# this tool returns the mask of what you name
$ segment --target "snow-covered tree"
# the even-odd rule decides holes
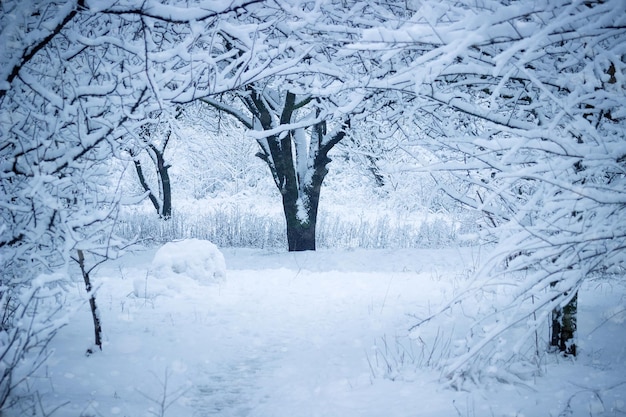
[[[162,85],[146,64],[155,51],[168,55],[166,50],[147,36],[152,24],[159,24],[161,15],[150,19],[148,11],[170,15],[156,4],[143,3],[144,11],[129,4],[79,1],[73,2],[36,1],[28,3],[9,1],[0,3],[0,68],[0,220],[0,300],[3,312],[0,327],[0,410],[9,404],[12,393],[47,358],[46,347],[63,321],[60,315],[63,286],[70,278],[73,262],[77,263],[85,280],[96,328],[96,345],[99,341],[99,321],[89,273],[95,264],[113,256],[122,245],[113,234],[114,223],[121,198],[118,181],[121,173],[112,171],[111,157],[120,156],[130,147],[125,142],[129,132],[137,132],[150,112],[162,109],[165,102],[158,94]],[[209,19],[231,10],[230,6],[210,8],[200,6],[194,17]],[[184,23],[178,33],[183,40],[193,31]],[[173,54],[162,62],[177,62]],[[180,44],[169,43],[172,48],[179,48]]]
[[[232,72],[236,73],[247,69],[249,65],[238,64],[241,56],[248,56],[262,45],[296,58],[280,71],[260,81],[250,82],[226,95],[206,95],[202,100],[213,107],[233,116],[247,128],[260,147],[259,157],[266,162],[281,196],[286,222],[288,247],[290,251],[314,250],[316,221],[321,188],[331,160],[328,155],[332,148],[358,126],[358,122],[387,104],[390,99],[378,89],[365,90],[366,80],[375,75],[378,55],[346,47],[356,40],[361,26],[371,27],[374,21],[397,20],[398,14],[404,16],[408,11],[404,8],[396,8],[385,3],[341,2],[329,1],[314,4],[307,2],[267,2],[258,6],[258,11],[247,18],[246,22],[275,22],[271,32],[256,33],[253,40],[241,36],[242,23],[222,24],[214,46],[233,57]]]
[[[128,152],[134,165],[136,176],[143,191],[147,196],[159,217],[164,220],[170,219],[172,215],[172,188],[169,172],[171,165],[166,159],[165,153],[173,137],[177,136],[177,118],[182,114],[182,109],[171,109],[176,113],[171,117],[167,117],[167,113],[160,111],[154,112],[138,130],[132,133],[132,140],[130,140]],[[146,172],[146,165],[150,171]]]
[[[484,1],[478,9],[473,2],[443,2],[424,6],[398,31],[369,31],[360,47],[391,49],[391,62],[424,48],[419,39],[432,39],[434,48],[377,82],[413,93],[412,110],[440,131],[431,135],[433,150],[447,160],[440,168],[459,172],[469,185],[463,189],[446,188],[447,192],[468,205],[484,212],[498,239],[498,248],[479,273],[490,278],[490,284],[499,283],[517,288],[510,304],[478,322],[465,352],[449,364],[448,370],[451,376],[463,375],[479,357],[487,361],[506,361],[520,354],[520,346],[545,320],[554,319],[552,342],[562,352],[575,354],[576,294],[582,283],[600,275],[620,274],[624,269],[626,236],[623,218],[626,213],[625,174],[625,143],[626,5],[620,1],[566,1],[514,2]],[[495,349],[487,349],[512,328],[528,326],[523,340]],[[437,39],[431,36],[434,27]]]
[[[257,155],[267,163],[275,183],[281,195],[286,222],[288,247],[290,251],[315,250],[315,235],[318,207],[322,183],[328,171],[327,165],[330,161],[328,153],[346,134],[348,121],[328,131],[326,118],[320,117],[321,110],[314,105],[309,105],[315,100],[310,96],[299,97],[288,91],[283,94],[264,88],[255,88],[249,86],[241,97],[250,115],[245,115],[233,110],[228,112],[236,116],[248,129],[261,131],[257,141],[261,150]],[[224,105],[206,99],[221,109],[227,109]],[[311,108],[304,114],[306,106]]]
[[[120,196],[110,175],[108,161],[119,149],[114,141],[116,130],[137,114],[147,96],[145,88],[133,88],[123,70],[125,56],[119,47],[101,41],[117,26],[106,19],[99,19],[87,10],[84,2],[37,2],[27,5],[17,2],[2,2],[2,82],[0,86],[0,185],[2,192],[0,239],[2,277],[0,287],[3,314],[0,339],[1,381],[0,408],[6,405],[10,395],[47,357],[46,347],[63,321],[61,300],[64,285],[69,279],[74,259],[86,273],[91,267],[92,255],[97,263],[111,256],[120,245],[111,232]],[[95,320],[97,315],[92,287],[85,278]]]

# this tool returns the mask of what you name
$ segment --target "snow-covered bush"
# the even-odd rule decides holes
[[[188,239],[180,241],[167,243],[157,250],[151,265],[151,274],[157,278],[174,278],[182,276],[188,277],[202,284],[208,284],[221,281],[225,277],[226,266],[224,257],[215,244],[208,241],[196,239]]]
[[[285,219],[276,209],[279,205],[269,203],[262,209],[251,207],[263,205],[254,196],[238,197],[223,195],[221,200],[204,200],[202,204],[196,203],[194,208],[183,207],[174,211],[172,218],[165,222],[156,217],[151,210],[128,210],[123,213],[117,226],[119,235],[129,239],[135,238],[155,245],[175,240],[193,238],[208,240],[221,247],[240,247],[285,249]],[[379,248],[444,247],[459,243],[458,239],[473,232],[474,224],[471,216],[460,213],[453,215],[433,215],[418,213],[402,216],[392,209],[386,209],[384,202],[372,196],[370,205],[381,204],[375,209],[365,210],[355,202],[347,202],[343,205],[329,206],[320,211],[317,239],[318,246],[322,248]],[[472,242],[462,241],[462,245]]]
[[[11,282],[0,282],[0,308],[2,312],[0,319],[0,415],[4,409],[12,406],[26,395],[28,396],[28,390],[21,390],[23,383],[46,361],[50,353],[46,348],[57,332],[65,323],[66,317],[61,312],[61,306],[55,302],[55,296],[62,292],[57,282],[65,278],[58,275],[42,275],[26,285],[11,285]]]

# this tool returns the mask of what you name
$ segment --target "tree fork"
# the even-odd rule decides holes
[[[165,163],[164,155],[164,151],[158,150],[152,143],[150,146],[156,157],[157,161],[157,170],[162,193],[162,205],[160,213],[159,213],[164,220],[171,218],[172,212],[171,184],[168,170],[171,166]],[[168,135],[168,140],[171,133],[171,131]]]

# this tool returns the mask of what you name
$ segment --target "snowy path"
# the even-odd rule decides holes
[[[226,356],[208,364],[200,372],[205,375],[199,379],[194,405],[197,415],[250,416],[279,415],[280,409],[286,417],[305,403],[308,408],[305,415],[344,415],[368,404],[361,396],[351,398],[350,391],[362,386],[370,386],[372,377],[367,358],[378,337],[384,336],[387,331],[397,332],[407,320],[406,314],[420,297],[417,272],[339,272],[331,265],[303,265],[283,268],[268,264],[265,269],[236,269],[235,259],[231,259],[228,279],[212,302],[225,317],[238,317],[234,323],[211,326],[207,331],[215,336],[214,348]],[[299,255],[297,260],[306,264],[305,255]],[[363,265],[359,268],[353,265],[350,269],[369,269]]]

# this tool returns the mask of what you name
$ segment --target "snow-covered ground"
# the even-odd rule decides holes
[[[435,346],[432,335],[408,333],[416,315],[428,313],[453,295],[473,267],[480,252],[479,248],[382,250],[323,250],[315,252],[289,253],[255,249],[223,249],[227,270],[209,246],[187,242],[183,250],[168,250],[168,260],[152,261],[158,248],[140,250],[101,267],[93,276],[104,330],[104,349],[89,356],[85,354],[93,341],[93,329],[87,301],[53,342],[54,355],[29,386],[39,391],[42,407],[56,416],[284,417],[535,416],[620,416],[626,414],[626,313],[615,306],[626,306],[624,288],[616,284],[591,283],[580,293],[580,354],[576,361],[543,354],[542,373],[523,384],[483,383],[463,392],[448,388],[437,367],[448,330],[458,319],[447,315],[434,328],[441,332],[443,343]],[[86,299],[83,286],[78,280],[72,294]],[[204,254],[216,264],[197,262]],[[204,267],[213,277],[197,275]]]

